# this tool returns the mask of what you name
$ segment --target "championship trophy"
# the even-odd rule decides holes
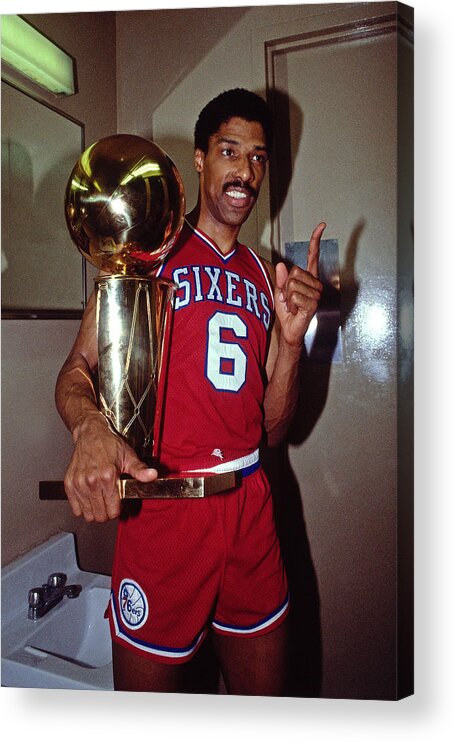
[[[71,238],[84,257],[101,271],[95,282],[96,315],[98,342],[98,405],[114,431],[124,438],[142,460],[159,470],[159,440],[165,397],[166,365],[169,348],[175,285],[155,275],[176,242],[184,222],[185,201],[183,183],[177,168],[165,152],[152,141],[137,136],[118,134],[99,140],[82,153],[69,178],[65,196],[65,216]],[[234,474],[192,474],[165,475],[150,483],[142,483],[123,474],[119,481],[120,498],[177,498],[200,497],[233,487]],[[60,499],[58,483],[40,482],[41,499]]]

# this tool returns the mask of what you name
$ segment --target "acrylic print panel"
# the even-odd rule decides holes
[[[406,9],[393,3],[324,4],[216,9],[130,12],[124,25],[120,11],[116,19],[119,130],[153,131],[158,143],[165,143],[170,155],[185,149],[191,162],[194,118],[208,99],[233,83],[268,92],[275,111],[279,134],[271,167],[273,249],[283,258],[285,243],[306,243],[315,224],[323,218],[328,224],[324,241],[337,243],[340,269],[339,319],[343,343],[338,362],[301,363],[300,405],[288,441],[266,461],[274,490],[277,521],[292,594],[292,686],[288,695],[308,698],[393,699],[412,693],[412,624],[406,591],[412,590],[411,555],[404,555],[403,540],[409,533],[409,453],[405,441],[411,446],[409,392],[411,370],[397,353],[400,297],[397,287],[410,263],[401,258],[409,249],[409,199],[402,200],[411,182],[407,170],[397,171],[396,152],[403,149],[413,114],[402,120],[395,95],[397,75],[401,92],[400,103],[409,114],[412,86],[412,22]],[[150,39],[160,31],[170,41],[177,64],[172,75],[165,59],[154,58]],[[159,69],[164,97],[155,99],[152,81]],[[67,33],[77,14],[62,14],[57,19]],[[251,233],[265,234],[259,215]],[[200,56],[196,56],[194,38],[206,43]],[[95,66],[86,75],[86,84],[94,85]],[[131,42],[148,53],[131,55]],[[223,27],[223,36],[211,37],[211,29]],[[402,232],[398,243],[395,226],[398,220]],[[401,200],[399,210],[395,199],[398,186]],[[377,318],[369,325],[364,317]]]

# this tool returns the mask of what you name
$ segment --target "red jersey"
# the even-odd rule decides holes
[[[252,250],[239,243],[225,256],[210,238],[185,222],[177,244],[160,270],[159,275],[174,282],[177,287],[171,336],[159,461],[170,471],[181,471],[203,469],[248,455],[256,450],[262,437],[263,403],[265,384],[265,365],[273,307],[273,291],[267,271],[258,257]]]

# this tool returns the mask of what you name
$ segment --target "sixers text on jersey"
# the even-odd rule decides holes
[[[271,315],[271,309],[268,296],[251,281],[235,273],[219,267],[192,265],[174,269],[172,279],[178,287],[175,303],[175,311],[186,307],[190,302],[211,301],[235,307],[243,307],[249,312],[254,313],[262,322],[267,331],[270,325]],[[203,280],[207,276],[208,282]]]

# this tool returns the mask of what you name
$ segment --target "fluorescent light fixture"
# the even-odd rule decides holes
[[[3,15],[1,19],[1,56],[3,61],[31,80],[59,97],[75,94],[74,59],[70,56],[23,19],[16,15]]]

